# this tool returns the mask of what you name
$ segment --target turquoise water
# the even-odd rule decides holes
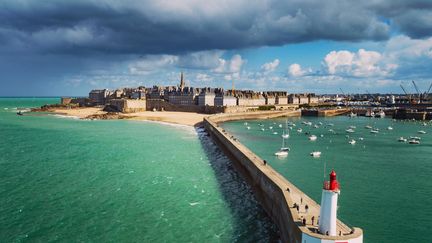
[[[164,125],[155,123],[130,121],[88,121],[37,114],[16,116],[16,108],[32,107],[58,102],[58,99],[0,98],[0,242],[47,242],[52,241],[73,242],[265,242],[278,240],[277,230],[254,199],[250,189],[233,169],[231,163],[201,130],[188,127]]]
[[[342,187],[339,202],[338,216],[346,223],[364,229],[364,242],[432,242],[432,237],[429,230],[432,220],[432,123],[425,126],[418,122],[406,122],[389,119],[334,117],[336,118],[297,118],[291,119],[297,126],[290,133],[290,138],[286,140],[291,150],[287,158],[281,159],[276,158],[273,154],[281,147],[282,140],[281,135],[283,130],[277,125],[286,123],[284,119],[246,121],[251,130],[246,129],[244,122],[230,122],[223,124],[224,128],[262,158],[266,160],[279,172],[318,202],[320,201],[324,167],[326,163],[327,173],[334,167]],[[421,136],[421,145],[413,145],[396,141],[401,136]],[[313,124],[324,123],[317,129],[300,123],[309,119]],[[380,129],[379,134],[373,134],[365,128],[366,124]],[[309,153],[316,150],[323,152],[320,158],[312,158]],[[311,142],[305,132],[309,132],[319,137],[316,142]],[[350,126],[356,126],[355,133],[348,134],[345,130]],[[268,129],[271,125],[279,134],[275,135]],[[347,142],[353,138],[357,141],[354,146]],[[260,123],[264,124],[266,131],[261,131]],[[425,130],[427,134],[418,134],[418,130]],[[296,131],[300,127],[304,130],[301,134]],[[324,126],[329,123],[333,123],[334,127]],[[394,130],[387,130],[388,126],[392,126]],[[332,128],[336,133],[329,132]]]

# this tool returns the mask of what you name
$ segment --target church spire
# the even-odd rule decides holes
[[[181,72],[180,89],[183,90],[185,86],[183,72]]]

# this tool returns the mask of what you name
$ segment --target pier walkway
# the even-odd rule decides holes
[[[341,221],[337,220],[337,232],[341,235],[333,236],[317,233],[320,208],[321,206],[276,171],[268,164],[264,164],[263,159],[259,157],[246,147],[236,138],[220,127],[218,123],[232,120],[255,119],[261,119],[285,116],[299,116],[299,112],[295,111],[293,112],[285,111],[283,112],[257,112],[245,114],[228,114],[211,116],[204,119],[204,124],[208,132],[221,147],[233,157],[237,163],[237,167],[251,186],[256,197],[268,214],[278,226],[281,233],[281,237],[284,242],[338,242],[342,241],[355,243],[362,242],[363,236],[363,231],[359,228],[350,228]],[[294,205],[299,205],[299,212]],[[306,219],[306,224],[303,224],[303,219]],[[312,224],[312,217],[314,217],[314,224]],[[304,207],[308,204],[308,210]]]

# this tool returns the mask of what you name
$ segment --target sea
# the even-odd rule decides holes
[[[364,232],[364,242],[382,243],[409,242],[432,242],[432,237],[430,227],[432,223],[432,122],[425,123],[417,121],[397,121],[390,118],[376,118],[340,116],[336,117],[321,117],[283,118],[263,120],[238,121],[223,123],[222,127],[259,156],[318,203],[320,203],[323,180],[327,178],[333,168],[341,185],[341,191],[338,204],[338,218],[348,225],[362,228]],[[290,149],[288,156],[280,159],[273,154],[282,147],[282,134],[286,131],[291,136],[284,142]],[[401,138],[420,137],[420,144],[411,144],[397,141]],[[314,158],[309,154],[314,151],[321,151],[320,158]],[[308,140],[311,135],[317,135],[317,141]],[[348,142],[353,139],[357,142],[354,145]],[[379,132],[373,134],[370,127]],[[354,132],[345,131],[351,128]],[[303,124],[310,121],[311,125]],[[297,131],[301,127],[301,132]]]
[[[200,128],[141,121],[112,120],[98,121],[83,120],[46,113],[25,113],[21,116],[17,115],[18,110],[26,111],[30,108],[59,102],[60,98],[0,98],[0,242],[279,242],[278,230],[255,199],[250,188],[232,166],[231,162]]]

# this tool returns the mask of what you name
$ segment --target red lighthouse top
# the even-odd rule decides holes
[[[328,190],[335,191],[339,191],[339,183],[336,178],[336,173],[333,169],[330,174],[330,181],[326,181],[325,180],[323,189]]]

